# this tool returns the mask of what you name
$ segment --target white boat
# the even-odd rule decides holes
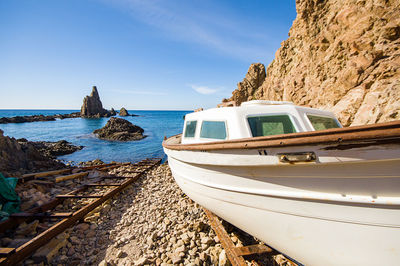
[[[236,107],[215,108],[186,115],[183,134],[168,138],[163,144],[173,176],[180,187],[190,198],[232,224],[260,239],[270,246],[303,264],[310,265],[398,265],[400,260],[400,121],[371,125],[343,128],[331,112],[296,106],[286,102],[251,101]]]

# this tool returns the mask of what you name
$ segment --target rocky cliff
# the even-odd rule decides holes
[[[344,126],[375,123],[400,119],[400,0],[350,0],[346,1],[334,0],[296,0],[297,16],[289,32],[289,37],[276,52],[275,58],[268,67],[266,73],[263,65],[258,63],[251,65],[245,79],[239,83],[231,98],[225,101],[233,100],[238,104],[244,101],[257,99],[293,101],[295,104],[334,111]]]
[[[83,101],[83,104],[81,108],[81,117],[107,117],[111,116],[111,112],[103,108],[96,86],[93,86],[90,96],[86,96]]]

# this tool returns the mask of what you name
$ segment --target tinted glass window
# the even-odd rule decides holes
[[[197,122],[198,121],[187,121],[186,124],[185,133],[184,137],[194,137],[195,135],[196,128]]]
[[[313,115],[307,115],[308,118],[313,126],[315,130],[323,130],[333,128],[340,128],[340,126],[336,120],[332,118],[328,117],[317,116]]]
[[[248,117],[248,121],[253,137],[261,136],[265,136],[281,134],[294,133],[296,131],[288,115],[277,115],[275,116],[266,116]]]
[[[204,138],[221,139],[225,139],[227,135],[226,133],[226,129],[225,122],[223,121],[203,121],[201,128],[200,138]]]

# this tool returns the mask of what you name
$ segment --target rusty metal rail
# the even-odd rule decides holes
[[[133,177],[120,177],[125,179],[122,183],[118,184],[105,185],[101,184],[95,184],[85,185],[61,197],[57,197],[47,203],[28,212],[12,215],[9,219],[4,222],[0,223],[0,233],[15,226],[24,221],[36,219],[61,219],[61,220],[45,231],[35,237],[18,248],[0,248],[0,266],[7,265],[13,265],[23,260],[32,254],[38,249],[46,244],[53,238],[75,224],[77,221],[81,220],[89,213],[97,207],[120,192],[150,170],[161,163],[161,159],[147,159],[131,165],[141,167],[141,172],[136,173]],[[47,212],[63,202],[66,199],[87,197],[88,196],[78,195],[93,186],[110,186],[112,189],[105,193],[99,196],[98,195],[94,196],[95,200],[72,213],[58,213],[50,214]],[[106,166],[114,169],[115,165]],[[101,180],[107,179],[109,177],[105,177]]]
[[[203,208],[209,220],[210,225],[218,237],[226,253],[227,257],[233,266],[248,266],[243,256],[253,255],[258,254],[262,254],[264,253],[270,256],[280,254],[280,253],[263,244],[259,244],[240,247],[236,247],[222,224],[219,220],[217,216],[208,210]],[[252,261],[252,265],[259,265],[254,261]]]

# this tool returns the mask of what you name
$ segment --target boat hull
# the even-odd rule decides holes
[[[321,147],[313,147],[319,158],[317,162],[296,164],[281,164],[275,160],[280,149],[266,151],[269,156],[262,156],[259,150],[187,151],[165,149],[174,178],[183,191],[191,198],[198,203],[239,228],[257,237],[272,247],[304,264],[311,265],[369,265],[396,264],[400,258],[400,163],[397,145],[379,149],[370,149],[335,152],[336,156],[325,150],[321,153]],[[299,147],[295,149],[309,151],[311,147]],[[352,152],[362,157],[358,158],[350,156]]]

